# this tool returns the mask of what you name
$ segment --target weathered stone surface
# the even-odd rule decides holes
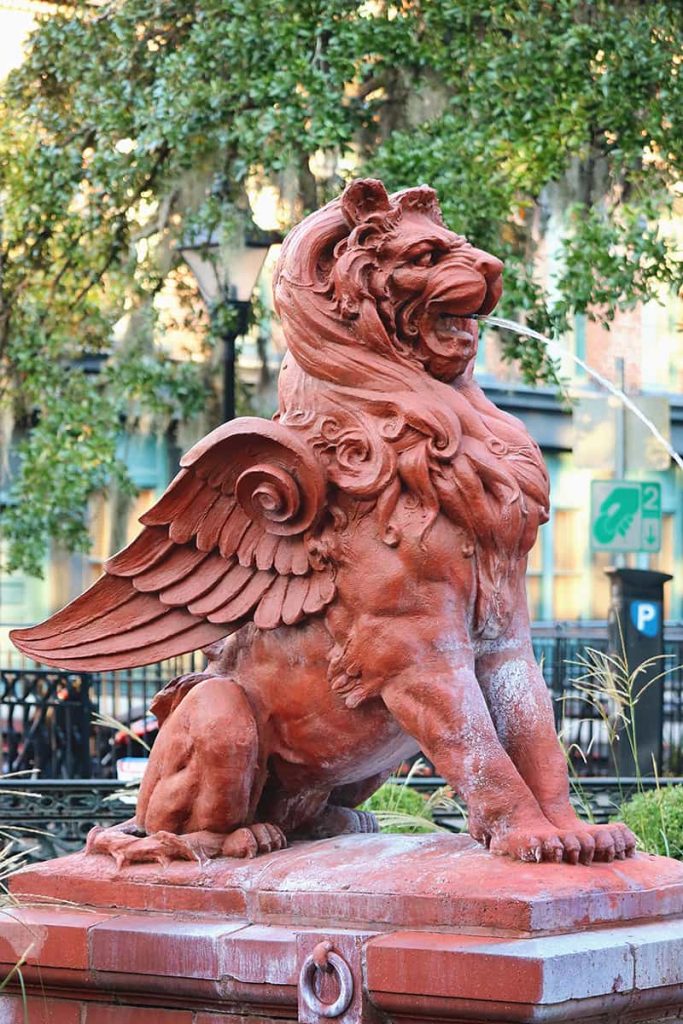
[[[587,867],[545,863],[522,865],[489,854],[467,837],[376,835],[308,842],[250,861],[214,859],[202,866],[185,862],[134,865],[118,870],[109,857],[88,856],[89,873],[82,873],[83,854],[30,868],[16,875],[11,885],[18,904],[0,915],[0,979],[24,953],[23,975],[34,1020],[41,1024],[146,1024],[267,1024],[276,1019],[318,1024],[322,1019],[303,995],[302,971],[309,957],[339,956],[340,969],[308,968],[313,1001],[333,1002],[340,994],[338,969],[350,979],[349,999],[336,1019],[341,1024],[380,1024],[383,1014],[412,1021],[591,1022],[626,1024],[657,1021],[683,1010],[683,863],[641,855],[626,861]],[[23,1024],[21,999],[11,987],[0,995],[0,1024]],[[55,902],[66,895],[89,906],[73,907]],[[183,910],[174,909],[175,894],[182,894]]]
[[[456,928],[462,931],[528,934],[555,933],[619,922],[683,914],[683,863],[643,854],[629,860],[591,866],[542,864],[517,865],[512,871],[506,858],[493,857],[468,837],[436,835],[410,836],[367,835],[298,843],[285,850],[250,861],[223,858],[204,863],[174,862],[163,869],[153,864],[131,865],[120,872],[107,856],[88,856],[79,854],[26,869],[13,878],[12,891],[25,896],[38,893],[58,899],[67,891],[73,901],[103,908],[122,906],[159,912],[175,910],[221,914],[223,920],[290,925],[291,921],[387,928]]]

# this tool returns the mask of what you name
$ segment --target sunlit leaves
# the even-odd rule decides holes
[[[616,310],[681,283],[680,261],[656,226],[683,164],[683,10],[678,0],[489,0],[412,0],[403,4],[376,0],[119,0],[103,5],[63,7],[43,19],[24,64],[10,79],[0,102],[0,149],[2,224],[0,243],[0,397],[32,426],[4,528],[15,565],[35,569],[49,535],[82,549],[87,543],[84,507],[88,496],[110,480],[126,481],[116,457],[116,435],[130,407],[162,417],[185,417],[201,406],[206,385],[195,363],[174,364],[152,345],[152,321],[139,314],[164,283],[172,239],[191,224],[207,229],[238,216],[249,174],[274,175],[294,197],[290,208],[300,213],[339,190],[340,177],[312,181],[307,160],[318,151],[358,158],[358,172],[378,173],[395,189],[427,180],[438,189],[448,224],[507,261],[503,314],[520,315],[539,330],[564,330],[578,311],[609,321]],[[566,196],[566,231],[551,288],[539,278],[535,259],[553,192]],[[508,337],[505,351],[528,379],[554,380],[554,368],[540,347]],[[125,313],[138,326],[98,379],[78,370],[80,355],[113,350],[112,328]],[[92,433],[81,430],[86,410]]]

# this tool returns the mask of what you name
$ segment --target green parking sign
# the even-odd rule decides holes
[[[652,482],[639,482],[620,480],[591,481],[591,545],[594,550],[659,552],[661,545],[661,484]]]

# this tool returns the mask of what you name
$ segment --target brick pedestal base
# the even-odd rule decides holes
[[[15,905],[0,911],[0,981],[18,961],[27,996],[21,994],[16,973],[0,995],[0,1024],[255,1024],[286,1020],[348,1024],[385,1021],[614,1022],[657,1022],[683,1016],[683,864],[649,856],[589,868],[546,864],[523,865],[491,856],[466,837],[357,836],[303,844],[247,862],[224,859],[206,864],[138,865],[117,873],[110,859],[80,854],[27,869],[13,878]],[[328,971],[315,965],[327,955]]]

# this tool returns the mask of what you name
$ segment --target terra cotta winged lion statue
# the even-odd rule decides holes
[[[356,180],[335,200],[300,223],[284,242],[275,278],[275,301],[290,348],[280,376],[280,406],[273,422],[245,417],[217,428],[183,457],[181,471],[157,504],[141,518],[145,528],[131,545],[108,561],[105,574],[92,588],[40,626],[13,632],[15,645],[35,660],[67,669],[100,670],[136,666],[208,646],[208,669],[168,683],[152,704],[161,726],[143,783],[135,821],[90,835],[89,849],[113,854],[119,863],[205,856],[248,856],[282,847],[290,836],[316,837],[375,830],[374,817],[353,809],[378,787],[400,760],[422,749],[468,805],[470,833],[493,851],[523,860],[607,861],[633,853],[635,839],[623,825],[588,826],[569,806],[567,770],[556,738],[549,695],[532,653],[524,581],[527,554],[548,512],[548,478],[538,449],[520,422],[492,406],[472,378],[479,315],[492,311],[501,293],[502,263],[444,227],[435,192],[424,185],[389,196],[379,180]]]

